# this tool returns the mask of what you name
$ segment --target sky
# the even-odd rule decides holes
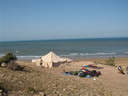
[[[5,41],[34,40],[38,40],[59,39],[65,39],[84,38],[96,38],[117,37],[128,37],[128,0],[0,0],[0,41]]]

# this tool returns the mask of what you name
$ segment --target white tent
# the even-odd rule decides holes
[[[72,60],[68,58],[62,58],[65,62],[66,60],[68,64],[69,63],[73,61],[74,60]]]
[[[40,59],[34,59],[33,58],[32,63],[36,63],[37,66],[41,66],[42,62],[42,60]]]
[[[39,59],[32,60],[32,62],[35,62],[37,66],[42,66],[50,68],[55,67],[57,67],[61,65],[61,64],[65,64],[65,65],[70,62],[72,62],[72,60],[68,58],[62,58],[58,56],[53,52],[49,52],[49,53],[43,56]]]
[[[46,55],[41,57],[41,59],[43,62],[42,61],[42,66],[50,68],[59,66],[61,64],[65,64],[66,62],[67,61],[63,59],[58,56],[54,53],[52,52],[50,52]]]

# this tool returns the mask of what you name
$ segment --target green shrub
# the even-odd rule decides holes
[[[106,60],[105,61],[104,63],[103,63],[95,61],[93,63],[97,65],[98,64],[100,64],[112,66],[116,66],[115,63],[115,57],[110,57]]]
[[[116,66],[115,63],[115,57],[109,57],[109,59],[105,60],[105,65]]]
[[[10,52],[8,53],[4,56],[0,58],[0,64],[3,63],[10,63],[8,62],[17,60],[17,57],[11,53]]]
[[[0,58],[0,67],[2,63],[6,63],[8,69],[15,71],[24,71],[25,68],[22,66],[19,65],[14,61],[17,60],[17,57],[11,53],[10,52],[8,53],[4,56]]]

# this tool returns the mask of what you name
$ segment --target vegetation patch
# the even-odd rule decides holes
[[[8,53],[4,56],[0,58],[0,64],[4,63],[8,64],[9,62],[17,60],[17,57],[11,53],[10,52]]]
[[[99,64],[107,65],[112,66],[116,67],[114,66],[116,66],[115,61],[115,57],[110,57],[104,61],[104,63],[99,62],[95,61],[94,62],[96,65]]]
[[[8,91],[5,87],[1,81],[0,84],[0,96],[6,96],[8,92]]]
[[[106,60],[105,61],[105,65],[116,66],[115,63],[115,57],[110,57]]]
[[[0,58],[0,66],[2,66],[6,67],[11,70],[16,71],[24,71],[25,69],[25,67],[23,66],[18,65],[15,61],[17,60],[17,57],[11,53],[10,52],[8,53],[4,56]]]

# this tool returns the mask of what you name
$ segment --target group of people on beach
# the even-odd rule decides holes
[[[124,75],[125,74],[122,67],[120,66],[119,65],[118,69],[120,73]],[[128,74],[128,67],[126,67],[126,74]]]

